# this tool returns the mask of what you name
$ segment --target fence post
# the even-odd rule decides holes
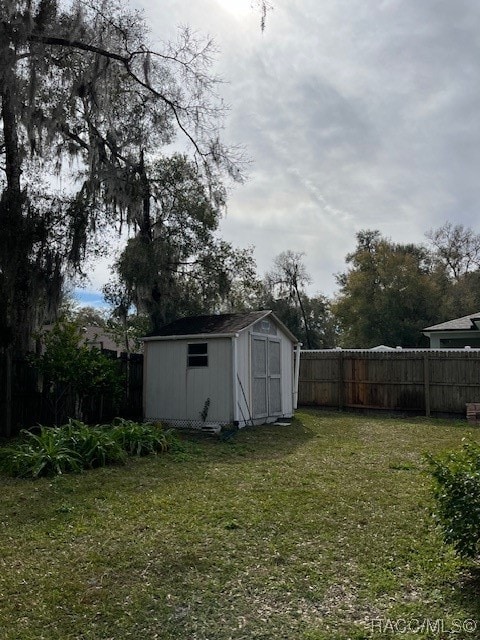
[[[430,374],[429,357],[428,353],[424,353],[424,385],[425,407],[425,411],[426,417],[430,417],[431,415],[430,387]]]
[[[344,410],[344,381],[343,352],[339,350],[338,367],[339,374],[338,377],[338,406],[340,410]]]
[[[3,388],[0,392],[3,396],[0,402],[0,406],[4,403],[3,421],[0,416],[0,436],[9,437],[12,435],[12,404],[13,400],[12,396],[13,376],[13,356],[11,347],[6,347],[3,352],[3,356],[0,363],[3,370],[3,376],[1,376],[0,374],[0,379],[3,378]]]

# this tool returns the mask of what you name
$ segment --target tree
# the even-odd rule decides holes
[[[433,255],[435,259],[446,271],[450,278],[457,282],[464,276],[480,267],[480,235],[474,233],[471,228],[466,228],[460,224],[454,225],[447,221],[445,224],[437,229],[432,229],[425,234],[433,248]]]
[[[217,185],[219,171],[239,179],[238,165],[219,140],[218,129],[222,108],[215,95],[216,79],[209,74],[212,42],[195,39],[185,28],[176,43],[169,43],[160,51],[152,51],[146,41],[147,28],[139,14],[124,9],[111,0],[58,3],[54,0],[4,0],[0,7],[0,152],[4,171],[0,199],[0,333],[6,373],[6,407],[10,405],[11,372],[13,353],[25,354],[31,344],[34,331],[48,315],[55,317],[65,273],[78,271],[91,244],[92,235],[103,224],[139,223],[148,216],[151,197],[146,160],[180,132],[190,145],[205,183]],[[45,201],[33,190],[31,177],[34,171],[50,177],[63,171],[72,174],[72,189],[66,198],[55,193]],[[214,200],[217,194],[216,187],[210,192]],[[8,410],[5,431],[9,430]]]
[[[142,351],[143,345],[141,338],[147,334],[150,328],[149,318],[144,315],[132,313],[133,305],[132,295],[127,286],[118,275],[103,287],[104,298],[111,305],[110,313],[105,322],[105,330],[112,337],[116,344],[123,345],[126,353],[130,353],[132,349],[136,352]]]
[[[145,159],[147,154],[172,140],[176,129],[186,136],[200,160],[204,178],[215,181],[218,166],[236,176],[237,169],[219,141],[215,121],[220,115],[219,105],[211,101],[216,80],[207,74],[212,44],[197,42],[186,29],[177,43],[167,45],[163,52],[149,50],[143,35],[147,30],[138,14],[126,11],[107,0],[59,5],[53,0],[7,0],[2,5],[0,16],[0,85],[2,132],[1,148],[5,163],[5,179],[0,205],[3,244],[0,256],[3,335],[21,351],[26,349],[34,323],[24,311],[39,306],[38,290],[42,289],[43,297],[54,299],[61,281],[61,257],[74,267],[78,267],[88,243],[89,231],[107,211],[112,221],[126,218],[128,222],[140,222],[148,212],[150,193]],[[65,204],[67,251],[50,256],[49,236],[38,256],[40,242],[49,234],[45,224],[46,214],[40,211],[34,194],[25,179],[29,156],[41,160],[41,170],[60,172],[68,159],[80,161],[75,197]],[[41,261],[47,283],[39,288],[37,275]]]
[[[304,253],[289,251],[280,254],[274,258],[273,268],[267,273],[263,285],[263,291],[259,301],[261,307],[272,309],[282,322],[299,338],[305,336],[305,346],[310,349],[323,348],[330,348],[335,346],[337,334],[336,323],[331,311],[331,302],[327,297],[320,294],[309,298],[304,286],[312,282],[303,262]]]
[[[266,284],[267,288],[275,298],[282,300],[289,306],[297,307],[300,312],[302,320],[302,332],[305,336],[307,348],[312,348],[312,338],[306,311],[305,306],[303,301],[305,285],[310,283],[311,279],[307,272],[303,261],[304,253],[288,250],[275,257],[273,267],[266,275]]]
[[[331,309],[331,301],[325,296],[320,294],[310,297],[304,292],[301,293],[302,304],[309,328],[310,348],[315,349],[332,348],[336,346],[338,334],[337,323]],[[296,301],[288,297],[278,297],[274,289],[270,288],[269,282],[265,281],[257,298],[257,302],[252,307],[268,309],[272,310],[275,314],[292,333],[300,339],[305,335],[305,327],[302,312]]]
[[[91,306],[76,306],[66,314],[66,318],[71,321],[74,322],[77,327],[81,328],[87,325],[96,326],[103,329],[107,326],[107,315],[105,311]]]
[[[443,315],[443,319],[448,320],[478,312],[480,309],[480,270],[476,270],[464,274],[458,281],[445,283],[445,301],[442,309]]]
[[[357,246],[354,252],[346,256],[346,260],[350,267],[348,271],[336,277],[341,289],[333,308],[333,312],[342,328],[342,346],[367,348],[382,344],[410,347],[418,346],[423,343],[422,329],[438,320],[438,310],[442,307],[443,293],[432,276],[433,270],[429,254],[423,247],[410,244],[396,244],[382,237],[379,231],[368,230],[357,233]]]
[[[305,294],[302,296],[309,329],[312,349],[324,349],[333,348],[337,345],[339,334],[339,330],[337,321],[332,312],[332,301],[326,296],[319,294],[310,297]]]
[[[83,403],[86,398],[98,396],[104,393],[115,396],[121,393],[121,379],[116,361],[102,354],[100,350],[81,344],[81,333],[76,323],[66,320],[62,320],[55,324],[51,330],[42,335],[44,349],[42,355],[31,355],[31,362],[44,377],[45,381],[51,385],[51,391],[55,412],[55,422],[58,423],[58,407],[61,399],[69,389],[75,394],[75,401],[74,418],[83,419]]]
[[[24,349],[31,331],[24,313],[36,288],[23,274],[35,274],[39,266],[38,256],[34,255],[41,232],[45,234],[44,215],[32,214],[34,197],[21,179],[29,152],[35,157],[57,156],[56,170],[60,170],[66,157],[82,160],[82,179],[75,199],[67,204],[68,227],[64,235],[70,240],[66,258],[77,268],[87,244],[89,227],[97,223],[95,204],[108,205],[111,213],[126,214],[129,221],[139,220],[148,204],[148,177],[145,170],[145,153],[172,139],[175,127],[184,132],[202,161],[207,177],[211,178],[217,165],[235,172],[212,127],[212,118],[219,113],[206,97],[213,90],[214,80],[205,73],[210,51],[208,42],[204,47],[185,31],[176,47],[171,44],[163,54],[151,52],[141,38],[146,27],[137,16],[111,7],[109,3],[72,5],[61,11],[52,0],[40,0],[36,3],[8,2],[3,5],[0,39],[2,119],[6,179],[0,209],[4,243],[2,247],[2,291],[5,310],[2,323],[16,345]],[[22,309],[12,291],[25,291]],[[61,279],[57,270],[56,290]]]
[[[195,164],[182,155],[157,160],[149,170],[150,177],[151,202],[137,226],[137,233],[127,244],[116,263],[116,285],[107,287],[107,300],[115,292],[125,300],[116,304],[117,309],[126,308],[133,303],[139,313],[149,316],[153,331],[182,315],[210,312],[234,308],[240,303],[242,291],[247,296],[256,281],[255,265],[250,249],[238,250],[216,236],[221,211],[224,201],[224,192],[220,185],[210,185],[210,192],[203,182]],[[211,189],[216,188],[216,195],[212,198]]]
[[[439,312],[439,321],[470,314],[480,309],[480,290],[479,286],[480,274],[480,235],[474,233],[471,228],[466,228],[462,225],[453,225],[448,222],[436,230],[431,230],[425,235],[430,241],[432,258],[435,268],[435,277],[444,292],[444,300],[443,305]]]

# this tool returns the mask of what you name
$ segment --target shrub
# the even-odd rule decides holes
[[[114,398],[119,398],[122,390],[122,378],[116,360],[108,357],[98,349],[81,343],[82,337],[78,326],[73,322],[62,320],[55,324],[51,330],[43,335],[44,351],[41,355],[31,354],[30,360],[35,367],[51,385],[51,392],[52,400],[55,411],[55,420],[59,419],[59,401],[67,387],[75,394],[75,407],[74,414],[77,419],[82,418],[83,404],[86,398],[97,397],[106,394]]]
[[[430,473],[434,480],[434,487],[433,491],[436,504],[435,517],[442,529],[445,541],[453,546],[459,555],[466,558],[473,558],[478,557],[480,550],[480,445],[473,442],[465,442],[460,450],[447,452],[436,457],[428,455],[427,459]]]
[[[116,418],[113,424],[89,426],[78,420],[71,420],[62,427],[41,427],[38,435],[26,430],[21,432],[22,439],[15,445],[0,449],[0,468],[15,477],[34,477],[80,471],[90,468],[125,462],[128,455],[140,456],[171,451],[178,452],[182,450],[182,445],[172,431],[163,429],[161,425],[150,423],[140,423]]]
[[[142,423],[121,419],[115,419],[112,429],[113,436],[120,445],[129,455],[140,456],[165,452],[170,449],[170,432],[164,430],[161,425],[154,423]]]
[[[56,428],[40,427],[39,434],[24,430],[20,433],[23,440],[14,446],[1,449],[0,462],[2,468],[12,475],[19,477],[38,477],[44,475],[60,474],[73,471],[81,471],[83,464],[81,457],[73,447],[71,442],[66,436],[62,428]]]
[[[115,437],[113,429],[108,425],[100,425],[90,426],[78,420],[70,420],[63,428],[65,436],[71,447],[79,456],[82,461],[83,468],[91,468],[103,466],[110,464],[121,463],[125,462],[127,455]]]

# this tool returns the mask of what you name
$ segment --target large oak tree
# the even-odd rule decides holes
[[[430,254],[423,246],[395,243],[381,236],[380,231],[364,230],[357,233],[357,248],[345,258],[349,266],[348,270],[337,277],[340,290],[333,311],[342,329],[342,347],[368,348],[383,344],[394,346],[414,347],[427,344],[421,329],[436,322],[443,300],[443,292],[434,273]]]
[[[207,189],[195,164],[183,155],[176,154],[171,157],[158,160],[149,167],[151,197],[148,212],[144,211],[135,236],[130,239],[116,262],[114,285],[108,285],[105,291],[107,300],[113,304],[119,315],[124,317],[130,305],[134,305],[138,313],[148,316],[152,331],[183,315],[238,310],[248,304],[248,297],[255,293],[257,284],[255,263],[249,249],[239,250],[218,237],[217,231],[225,194],[221,184],[211,182]]]
[[[218,130],[223,108],[215,96],[216,79],[210,75],[211,43],[194,38],[187,29],[181,32],[177,42],[165,44],[156,52],[149,44],[147,26],[139,13],[128,10],[113,0],[60,2],[53,0],[1,0],[0,5],[0,161],[3,172],[0,184],[0,345],[5,361],[7,390],[13,354],[23,354],[31,345],[32,333],[48,314],[54,315],[65,273],[79,269],[99,227],[128,223],[141,228],[149,218],[151,196],[147,161],[180,132],[187,142],[205,185],[216,184],[218,171],[238,177],[238,168],[219,140]],[[69,185],[65,196],[51,187],[54,175],[61,176]],[[49,192],[37,185],[42,178]]]

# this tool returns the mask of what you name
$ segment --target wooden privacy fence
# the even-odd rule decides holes
[[[455,350],[451,349],[437,350],[419,350],[374,351],[362,350],[325,350],[300,352],[299,404],[341,408],[390,410],[426,414],[460,414],[465,416],[467,403],[480,402],[480,350]]]
[[[0,393],[0,436],[13,436],[23,428],[29,428],[38,424],[49,425],[65,423],[69,417],[74,416],[75,395],[70,388],[59,385],[52,387],[47,380],[43,380],[27,360],[15,359],[9,374],[12,378],[11,397],[7,399],[5,394]],[[116,352],[102,351],[116,360],[122,383],[122,394],[117,399],[107,395],[98,395],[84,400],[83,408],[84,421],[92,423],[105,422],[119,416],[131,419],[141,419],[143,398],[143,355],[122,353],[117,359]],[[5,386],[6,368],[6,360],[0,352],[0,385]],[[10,426],[6,430],[5,417],[9,411],[11,417]],[[9,406],[5,405],[9,399]]]

